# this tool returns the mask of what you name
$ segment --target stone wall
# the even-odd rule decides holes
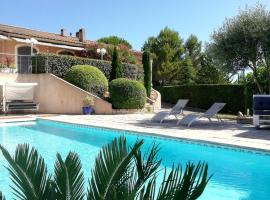
[[[95,102],[94,109],[96,114],[113,114],[112,105],[106,101],[83,90],[51,74],[18,74],[4,73],[0,73],[0,84],[3,85],[7,82],[37,82],[38,84],[35,89],[35,101],[40,103],[40,113],[59,114],[81,114],[82,112],[83,101],[87,95],[93,96]]]

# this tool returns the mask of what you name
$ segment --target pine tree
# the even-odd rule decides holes
[[[221,75],[217,68],[214,66],[209,58],[205,56],[202,57],[201,66],[199,70],[198,70],[196,79],[196,83],[201,84],[216,84],[220,82],[221,76],[219,75]]]
[[[182,85],[190,85],[194,83],[195,75],[195,71],[192,65],[192,62],[190,58],[188,56],[181,64],[179,68],[178,75],[179,84]]]
[[[143,54],[142,63],[143,61],[144,75],[144,85],[146,89],[147,93],[147,95],[149,98],[151,93],[151,89],[152,85],[151,87],[152,82],[151,78],[152,74],[151,68],[150,53],[149,51],[145,51]]]
[[[123,76],[123,68],[121,62],[119,58],[119,53],[118,55],[117,47],[114,47],[114,49],[112,59],[112,67],[110,75],[110,77],[109,81],[113,81],[111,80],[118,78],[122,78]]]

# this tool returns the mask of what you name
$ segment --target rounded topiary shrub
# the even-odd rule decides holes
[[[71,67],[69,71],[66,73],[65,80],[89,92],[97,95],[101,97],[103,96],[106,91],[108,91],[108,81],[104,74],[97,68],[89,65],[76,65],[72,67]]]
[[[123,78],[119,78],[111,81],[109,85],[109,89],[111,101],[114,108],[121,109],[138,109],[143,108],[146,102],[146,90],[143,85],[140,82]]]

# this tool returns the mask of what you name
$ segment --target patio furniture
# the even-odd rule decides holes
[[[5,113],[9,113],[11,111],[32,111],[37,112],[39,108],[39,103],[34,102],[34,87],[38,84],[36,83],[15,83],[11,82],[13,83],[6,83],[4,89],[4,99],[3,103],[4,107],[4,111]]]
[[[219,122],[223,121],[218,117],[217,113],[221,110],[222,110],[226,103],[215,103],[204,113],[198,113],[190,114],[184,117],[180,120],[178,120],[177,125],[179,124],[184,125],[190,127],[192,124],[193,123],[201,118],[206,118],[211,122],[212,122],[211,118],[216,117]]]
[[[253,95],[253,125],[258,128],[259,128],[261,124],[270,124],[270,95]]]
[[[187,104],[189,100],[187,99],[179,99],[175,106],[169,111],[162,111],[156,114],[151,120],[152,121],[158,122],[161,123],[169,116],[172,115],[174,115],[177,120],[179,115],[184,115],[183,110],[184,108]]]

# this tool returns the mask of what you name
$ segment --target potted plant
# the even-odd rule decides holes
[[[86,115],[91,115],[89,114],[93,113],[94,109],[93,110],[94,101],[93,97],[88,95],[88,97],[87,95],[83,102],[84,104],[83,108],[82,106],[83,114]]]

